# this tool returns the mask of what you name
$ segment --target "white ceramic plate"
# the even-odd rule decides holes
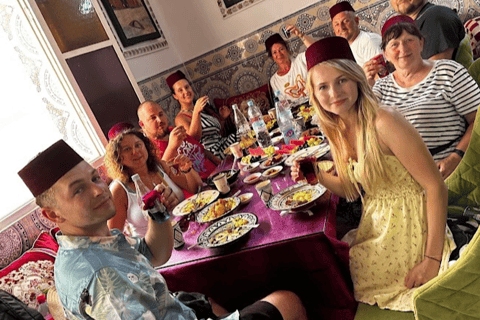
[[[253,193],[245,193],[238,196],[240,198],[241,204],[246,204],[250,202],[253,196]]]
[[[199,206],[196,211],[189,210],[189,207],[192,207],[193,203],[192,201],[195,200],[196,195],[194,195],[190,198],[186,199],[176,206],[172,212],[173,216],[183,216],[188,214],[192,212],[196,212],[203,209],[206,205],[207,206],[217,199],[220,193],[216,190],[209,190],[201,192],[198,196],[197,202],[203,201],[205,203]]]
[[[219,242],[215,243],[213,239],[218,235],[230,228],[232,223],[236,219],[243,219],[247,220],[249,225],[257,224],[258,219],[257,216],[252,213],[238,213],[224,218],[214,223],[208,227],[201,233],[197,239],[197,243],[201,246],[207,248],[214,248],[223,246],[234,242],[241,238],[250,232],[253,228],[245,227],[241,227],[237,229],[237,231],[224,238]]]
[[[262,175],[265,178],[270,179],[274,178],[279,175],[283,168],[283,166],[276,166],[272,167],[263,172]],[[269,172],[273,172],[272,173],[268,174]]]
[[[324,155],[330,150],[330,146],[325,143],[322,143],[322,144],[304,149],[301,150],[291,155],[286,159],[285,164],[288,166],[292,166],[294,161],[298,159],[307,155],[314,156],[318,158]]]
[[[196,215],[196,221],[200,223],[204,223],[213,221],[217,220],[226,215],[232,212],[238,207],[240,203],[240,199],[237,197],[233,198],[229,197],[230,198],[219,199],[214,203],[206,207]],[[234,203],[232,208],[231,209],[226,211],[222,214],[218,216],[210,218],[210,219],[206,218],[206,221],[204,217],[206,216],[210,209],[214,207],[216,203],[217,202],[221,200],[231,200],[229,199],[233,199]]]
[[[244,166],[242,169],[242,171],[251,173],[255,172],[258,168],[260,164],[260,162],[255,162]]]
[[[315,185],[310,185],[305,183],[301,183],[289,187],[280,191],[274,195],[270,201],[270,209],[282,211],[285,210],[298,211],[306,208],[320,197],[325,193],[327,189],[323,186],[319,184]],[[308,202],[297,205],[289,205],[287,204],[297,192],[301,192],[302,191],[312,191],[312,199]]]
[[[288,156],[289,155],[282,155],[282,159],[279,162],[273,163],[269,166],[266,165],[266,162],[268,159],[262,162],[259,167],[263,170],[266,169],[271,168],[275,166],[278,166],[284,163],[286,160]]]
[[[258,172],[256,173],[254,173],[246,177],[243,181],[244,183],[249,184],[254,184],[259,181],[262,174]],[[251,177],[254,177],[254,179],[251,179]]]

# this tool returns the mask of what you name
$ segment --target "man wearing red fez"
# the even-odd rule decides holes
[[[212,310],[212,304],[207,304],[208,298],[200,293],[184,294],[184,303],[170,293],[165,280],[154,267],[162,265],[170,258],[173,247],[173,231],[170,219],[162,220],[153,212],[149,212],[148,230],[145,238],[126,237],[119,229],[108,229],[107,220],[116,215],[115,208],[109,188],[100,178],[99,174],[72,149],[63,140],[59,140],[37,156],[18,173],[35,197],[43,215],[60,227],[61,234],[57,236],[59,247],[55,263],[55,285],[68,319],[155,319],[159,320],[174,319],[196,320],[198,312],[198,318],[217,319],[223,309],[223,320],[241,320],[256,319],[261,314],[263,319],[282,320],[307,319],[305,310],[298,296],[288,291],[277,291],[243,309],[230,314],[215,303],[216,315]],[[170,188],[160,185],[157,190],[161,195],[161,202],[171,211],[176,200]],[[195,310],[186,305],[197,306],[188,302],[193,299],[205,301],[200,310]]]
[[[270,84],[273,92],[280,91],[283,97],[291,101],[299,101],[307,98],[306,84],[307,74],[305,56],[304,52],[300,53],[294,58],[289,54],[291,53],[285,40],[277,32],[268,38],[265,42],[266,49],[269,57],[272,58],[278,67],[277,72],[270,78]],[[285,28],[287,35],[294,34],[299,37],[307,48],[313,43],[313,39],[306,35],[293,25],[287,25]]]
[[[173,128],[168,126],[168,119],[162,107],[155,102],[149,100],[140,104],[137,110],[137,114],[139,119],[139,123],[144,133],[157,148],[159,158],[168,162],[172,160],[179,153],[183,154],[189,158],[195,171],[197,171],[202,179],[208,178],[212,172],[217,168],[207,157],[205,147],[192,137],[187,134],[184,127],[180,126]]]
[[[446,59],[455,59],[458,47],[465,36],[465,29],[458,15],[450,8],[430,3],[426,0],[390,0],[392,6],[399,14],[406,15],[412,18],[424,37],[425,41],[422,56],[425,59],[435,60]]]
[[[348,40],[351,49],[358,64],[363,67],[366,62],[377,55],[382,53],[381,46],[381,36],[377,34],[363,31],[359,29],[359,19],[350,3],[346,1],[342,1],[332,6],[329,10],[333,28],[336,36],[342,37]]]

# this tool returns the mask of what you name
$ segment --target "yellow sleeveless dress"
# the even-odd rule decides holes
[[[404,278],[413,267],[424,259],[424,253],[427,236],[427,223],[425,194],[423,189],[410,174],[395,156],[385,156],[390,181],[381,181],[373,194],[364,194],[362,218],[350,249],[350,269],[354,287],[355,300],[372,305],[377,304],[381,308],[402,311],[413,311],[413,294],[415,289],[407,289],[404,285]],[[455,245],[451,236],[446,236],[444,246],[440,273],[447,269],[449,256]],[[359,167],[363,164],[351,161],[350,180],[362,184],[362,177],[359,177]]]

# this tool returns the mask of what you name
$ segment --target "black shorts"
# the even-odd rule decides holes
[[[258,301],[253,304],[246,307],[239,311],[240,315],[240,320],[284,320],[279,310],[275,306],[268,302],[264,301]]]

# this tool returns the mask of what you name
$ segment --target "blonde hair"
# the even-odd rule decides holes
[[[334,59],[325,61],[321,64],[334,68],[345,75],[348,78],[356,82],[358,89],[358,96],[356,104],[357,118],[357,144],[356,146],[357,154],[353,154],[353,146],[349,146],[345,134],[346,128],[346,124],[339,116],[324,109],[315,96],[311,69],[308,74],[307,86],[311,101],[318,115],[321,128],[329,141],[336,169],[339,177],[343,185],[347,200],[352,201],[356,198],[356,194],[360,191],[357,185],[352,183],[349,177],[350,164],[349,160],[354,159],[365,164],[361,167],[362,172],[360,174],[363,178],[362,188],[368,193],[372,192],[376,184],[377,179],[388,179],[384,157],[377,137],[376,122],[377,111],[379,107],[377,100],[367,81],[366,77],[362,69],[358,64],[351,60],[343,59]]]

